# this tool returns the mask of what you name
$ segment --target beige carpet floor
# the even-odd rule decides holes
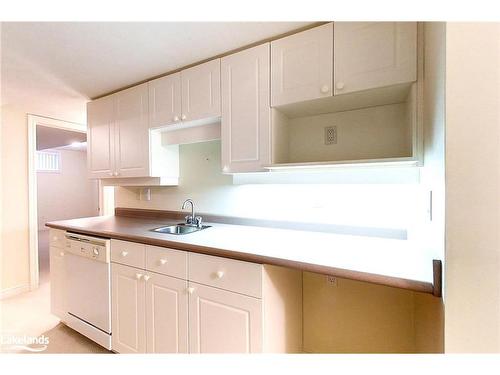
[[[43,354],[59,354],[64,353],[75,354],[82,353],[93,354],[112,353],[89,339],[63,324],[61,323],[52,329],[42,334],[50,340],[46,350],[38,353]]]

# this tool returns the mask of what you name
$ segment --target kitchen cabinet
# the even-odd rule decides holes
[[[163,145],[161,132],[149,129],[149,85],[145,83],[103,98],[98,99],[88,103],[88,171],[88,177],[105,179],[106,184],[113,184],[109,181],[115,180],[124,185],[138,186],[143,185],[178,185],[179,170],[178,145]]]
[[[146,348],[148,353],[188,353],[188,304],[187,281],[171,277],[148,272],[143,277],[146,287],[146,339],[147,343]]]
[[[148,118],[148,98],[147,83],[132,88],[88,103],[88,165],[89,177],[94,178],[127,177],[142,177],[149,176],[149,141]]]
[[[215,122],[221,116],[220,59],[216,59],[149,82],[149,124],[150,128],[156,128],[183,123],[202,124]]]
[[[417,77],[417,22],[335,22],[334,43],[334,61],[335,95],[416,81]]]
[[[139,269],[113,263],[111,268],[112,302],[112,349],[117,352],[122,353],[146,353],[146,303],[145,305],[146,290],[144,282],[142,279],[144,272]]]
[[[87,114],[88,124],[87,136],[88,150],[87,154],[88,162],[88,172],[90,178],[107,178],[113,176],[115,169],[115,156],[114,151],[115,143],[114,120],[114,108],[115,102],[113,96],[108,96],[91,102],[87,104]]]
[[[333,52],[333,22],[279,39],[271,42],[271,106],[277,106],[332,96]]]
[[[257,353],[262,351],[262,300],[252,297],[195,283],[190,283],[189,311],[190,331],[190,353]]]
[[[224,172],[245,172],[262,170],[262,166],[270,163],[270,138],[271,128],[270,105],[270,65],[269,61],[270,53],[270,44],[266,43],[223,58],[221,62],[222,106],[221,137],[222,168]]]
[[[115,146],[115,175],[121,177],[141,177],[149,175],[149,141],[148,108],[148,87],[146,83],[120,92],[116,94],[115,99],[116,110],[115,119],[115,134],[114,138]]]
[[[112,318],[112,350],[121,353],[244,353],[271,352],[300,352],[302,347],[302,275],[300,271],[213,256],[122,241],[111,240]],[[134,264],[142,264],[141,268],[122,264],[130,254]]]
[[[112,240],[111,247],[111,256],[112,266],[111,270],[112,288],[112,347],[114,351],[121,353],[188,353],[188,306],[187,281],[173,277],[162,275],[140,268],[116,263],[125,261],[143,265],[140,260],[144,261],[144,250],[154,251],[158,248],[124,241]],[[167,255],[163,254],[161,259],[168,263],[171,259],[172,249]]]
[[[153,80],[148,83],[149,95],[149,127],[154,128],[179,123],[182,115],[181,98],[181,72],[177,73]]]
[[[59,230],[51,229],[49,233],[49,252],[50,274],[50,299],[51,313],[55,315],[64,321],[67,315],[66,302],[65,275],[65,245],[66,243],[64,233],[66,232]]]
[[[220,59],[216,59],[181,71],[182,103],[182,108],[181,121],[193,121],[220,117],[221,113],[220,82]]]

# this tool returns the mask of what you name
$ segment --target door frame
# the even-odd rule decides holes
[[[30,290],[37,289],[39,284],[38,243],[38,228],[37,205],[37,183],[36,160],[36,126],[42,126],[86,133],[87,127],[86,125],[30,114],[27,115],[28,138],[28,198],[29,220],[29,256]]]

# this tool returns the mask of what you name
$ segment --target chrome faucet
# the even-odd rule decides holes
[[[200,216],[195,216],[194,208],[194,204],[192,200],[190,199],[186,199],[183,203],[181,209],[185,210],[187,203],[191,204],[191,213],[190,217],[189,215],[185,217],[185,221],[186,225],[191,225],[199,227],[203,226],[202,225],[202,217]]]

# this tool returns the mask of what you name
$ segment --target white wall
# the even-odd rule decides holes
[[[406,228],[412,225],[416,208],[414,196],[417,188],[413,185],[387,184],[370,185],[362,184],[267,184],[232,185],[231,176],[221,174],[220,155],[220,141],[207,142],[180,146],[180,183],[178,187],[164,187],[152,188],[152,201],[139,201],[137,188],[117,188],[115,202],[117,207],[149,208],[179,211],[184,199],[191,198],[195,201],[195,209],[200,212],[215,214],[262,219],[295,221],[300,222],[316,222],[347,226],[357,226],[381,228]]]
[[[450,352],[500,352],[500,108],[500,23],[448,23],[446,33],[446,283],[445,306],[445,351]]]
[[[7,107],[2,107],[2,144],[1,151],[2,173],[2,209],[1,214],[3,223],[1,240],[2,244],[2,268],[1,273],[2,291],[25,287],[29,281],[28,230],[28,161],[27,132],[27,118],[26,114]]]
[[[0,257],[2,265],[0,283],[2,293],[15,291],[29,286],[29,246],[28,199],[28,148],[27,113],[35,113],[39,115],[81,123],[85,118],[84,106],[82,106],[82,117],[73,117],[64,112],[64,108],[59,107],[61,113],[47,112],[36,112],[29,108],[2,104],[1,109],[1,125],[2,129],[1,150],[2,176],[2,207],[1,214],[3,223],[1,237],[2,244]]]
[[[98,188],[97,181],[88,179],[87,175],[86,152],[82,151],[64,150],[46,150],[49,151],[58,151],[60,154],[61,169],[60,173],[37,172],[37,192],[38,224],[39,230],[49,229],[45,226],[45,222],[98,215]]]

